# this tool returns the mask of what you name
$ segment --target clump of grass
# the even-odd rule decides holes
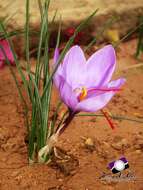
[[[27,101],[23,93],[16,75],[12,67],[2,46],[0,46],[1,50],[5,56],[7,65],[8,65],[16,85],[24,108],[25,114],[26,124],[28,135],[28,155],[30,163],[36,162],[40,162],[44,163],[49,161],[52,155],[55,141],[57,140],[57,133],[56,124],[57,114],[61,105],[61,101],[57,106],[56,110],[53,116],[53,120],[50,120],[51,92],[52,94],[53,78],[54,74],[67,51],[72,44],[76,36],[86,25],[92,18],[96,14],[97,10],[95,11],[77,27],[73,35],[66,44],[65,47],[61,53],[56,66],[52,71],[50,71],[49,58],[49,42],[51,33],[49,29],[48,13],[50,2],[50,0],[44,0],[44,2],[38,0],[40,14],[41,16],[40,26],[38,50],[36,62],[36,68],[34,76],[31,71],[30,56],[30,38],[31,34],[30,23],[30,16],[29,12],[30,8],[29,5],[30,1],[26,0],[26,14],[25,29],[8,33],[5,28],[5,24],[1,19],[0,26],[1,36],[9,42],[11,50],[13,54],[17,70],[23,82],[29,101]],[[26,62],[25,71],[23,71],[23,68],[19,61],[14,48],[11,38],[11,36],[21,34],[25,34],[25,52]],[[58,48],[60,42],[61,22],[61,18],[60,21],[57,39],[57,43],[55,44],[55,48]],[[28,102],[30,101],[32,108],[31,118],[29,116],[29,107]],[[58,125],[58,129],[62,125],[62,121],[64,121],[67,111]],[[50,26],[54,23],[57,11],[52,19]],[[28,80],[26,79],[28,75]],[[42,80],[40,79],[42,75]]]

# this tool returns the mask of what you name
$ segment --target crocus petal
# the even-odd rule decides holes
[[[91,112],[95,112],[101,109],[108,103],[115,93],[116,92],[108,92],[106,93],[105,93],[101,95],[99,95],[95,97],[86,99],[86,100],[80,102],[76,107],[76,111],[80,111]]]
[[[109,102],[116,92],[111,91],[109,92],[103,93],[99,95],[94,94],[96,95],[95,96],[84,100],[79,103],[78,104],[76,107],[76,111],[80,111],[93,112],[97,111],[101,109]],[[108,86],[108,87],[112,87],[119,88],[124,84],[125,80],[126,79],[121,78],[121,79],[116,80],[109,83]]]
[[[110,45],[108,45],[94,53],[88,60],[86,65],[86,69],[88,73],[87,72],[86,79],[86,86],[89,87],[94,85],[95,86],[103,86],[107,84],[111,79],[113,73],[115,69],[115,63],[116,61],[114,48]]]
[[[54,55],[54,64],[56,64],[59,58],[59,49],[57,48],[55,48]]]
[[[63,69],[63,73],[65,77],[67,82],[72,88],[73,89],[77,88],[75,87],[83,86],[84,84],[86,68],[85,69],[86,60],[84,54],[82,50],[78,45],[74,46],[69,50],[65,56],[65,57],[63,61],[62,67]]]
[[[60,75],[56,73],[55,73],[53,77],[53,79],[54,83],[57,88],[58,89],[59,89],[61,81],[60,78],[61,80],[61,75]]]
[[[118,92],[120,89],[119,87],[124,84],[126,80],[123,78],[119,78],[121,79],[118,79],[114,81],[111,81],[110,84],[109,82],[107,86],[99,87],[93,87],[89,89],[88,88],[87,98],[91,98],[104,93],[107,92],[108,92],[112,91],[113,88],[113,91]]]
[[[77,98],[72,90],[72,87],[63,79],[65,78],[60,77],[60,86],[59,91],[60,89],[60,95],[62,100],[70,109],[74,111],[76,106],[78,102]]]
[[[60,85],[60,79],[63,74],[62,75],[63,71],[62,73],[62,67],[60,63],[55,73],[53,79],[54,83],[58,89]],[[53,67],[54,65],[53,69],[54,69],[59,58],[59,50],[57,47],[54,52],[54,56],[53,60],[54,62]]]
[[[108,85],[109,88],[113,88],[111,87],[116,88],[120,88],[126,81],[126,79],[125,78],[121,78],[110,82]]]
[[[14,58],[12,52],[10,48],[9,42],[6,40],[0,40],[0,44],[3,48],[3,50],[4,50],[7,57],[12,64],[14,62]],[[3,53],[1,49],[0,50],[0,58],[1,60],[5,60],[6,59],[4,54]]]

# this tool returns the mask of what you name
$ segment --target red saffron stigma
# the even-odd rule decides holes
[[[101,111],[105,117],[109,124],[112,130],[113,129],[114,131],[115,127],[115,123],[113,123],[113,122],[108,113],[109,112],[106,112],[102,110]]]
[[[123,89],[119,88],[94,88],[89,90],[87,90],[91,92],[92,91],[106,91],[104,92],[108,91],[106,92],[111,91],[121,91]]]

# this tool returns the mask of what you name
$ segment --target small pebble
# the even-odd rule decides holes
[[[138,149],[134,152],[137,154],[141,154],[142,152],[142,151]]]
[[[87,138],[85,141],[85,145],[90,146],[94,146],[94,140],[90,138]]]
[[[119,141],[117,141],[117,142],[112,144],[111,146],[116,150],[120,150],[124,148],[128,148],[130,146],[126,139],[124,138]]]
[[[11,173],[12,178],[13,177],[17,177],[20,173],[20,171],[15,171]]]

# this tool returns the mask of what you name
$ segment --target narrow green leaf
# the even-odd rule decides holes
[[[110,117],[114,119],[121,120],[126,120],[134,122],[143,123],[143,121],[141,120],[135,119],[128,117],[117,115],[111,115]],[[88,116],[101,117],[106,117],[102,114],[79,114],[74,116],[77,117]]]
[[[143,26],[142,24],[139,28],[138,35],[138,42],[135,56],[137,59],[143,51]],[[139,23],[143,23],[143,17],[142,15],[139,19]]]
[[[14,49],[13,45],[11,41],[7,35],[7,33],[3,25],[4,24],[0,22],[0,30],[3,31],[5,39],[7,39],[9,43],[10,47],[11,50],[13,55],[16,66],[23,82],[26,90],[30,98],[31,94],[31,89],[30,89],[27,81],[25,76],[23,72],[20,64],[17,58],[17,56],[14,50]]]
[[[143,22],[141,23],[135,27],[133,28],[135,29],[133,29],[124,36],[118,41],[114,44],[114,48],[117,48],[120,44],[122,42],[127,38],[133,34],[135,32],[136,32],[137,29],[143,25]]]
[[[85,53],[91,46],[95,44],[98,40],[108,28],[112,26],[119,18],[114,16],[112,17],[108,20],[106,21],[104,25],[100,28],[95,37],[86,47],[84,50]]]

